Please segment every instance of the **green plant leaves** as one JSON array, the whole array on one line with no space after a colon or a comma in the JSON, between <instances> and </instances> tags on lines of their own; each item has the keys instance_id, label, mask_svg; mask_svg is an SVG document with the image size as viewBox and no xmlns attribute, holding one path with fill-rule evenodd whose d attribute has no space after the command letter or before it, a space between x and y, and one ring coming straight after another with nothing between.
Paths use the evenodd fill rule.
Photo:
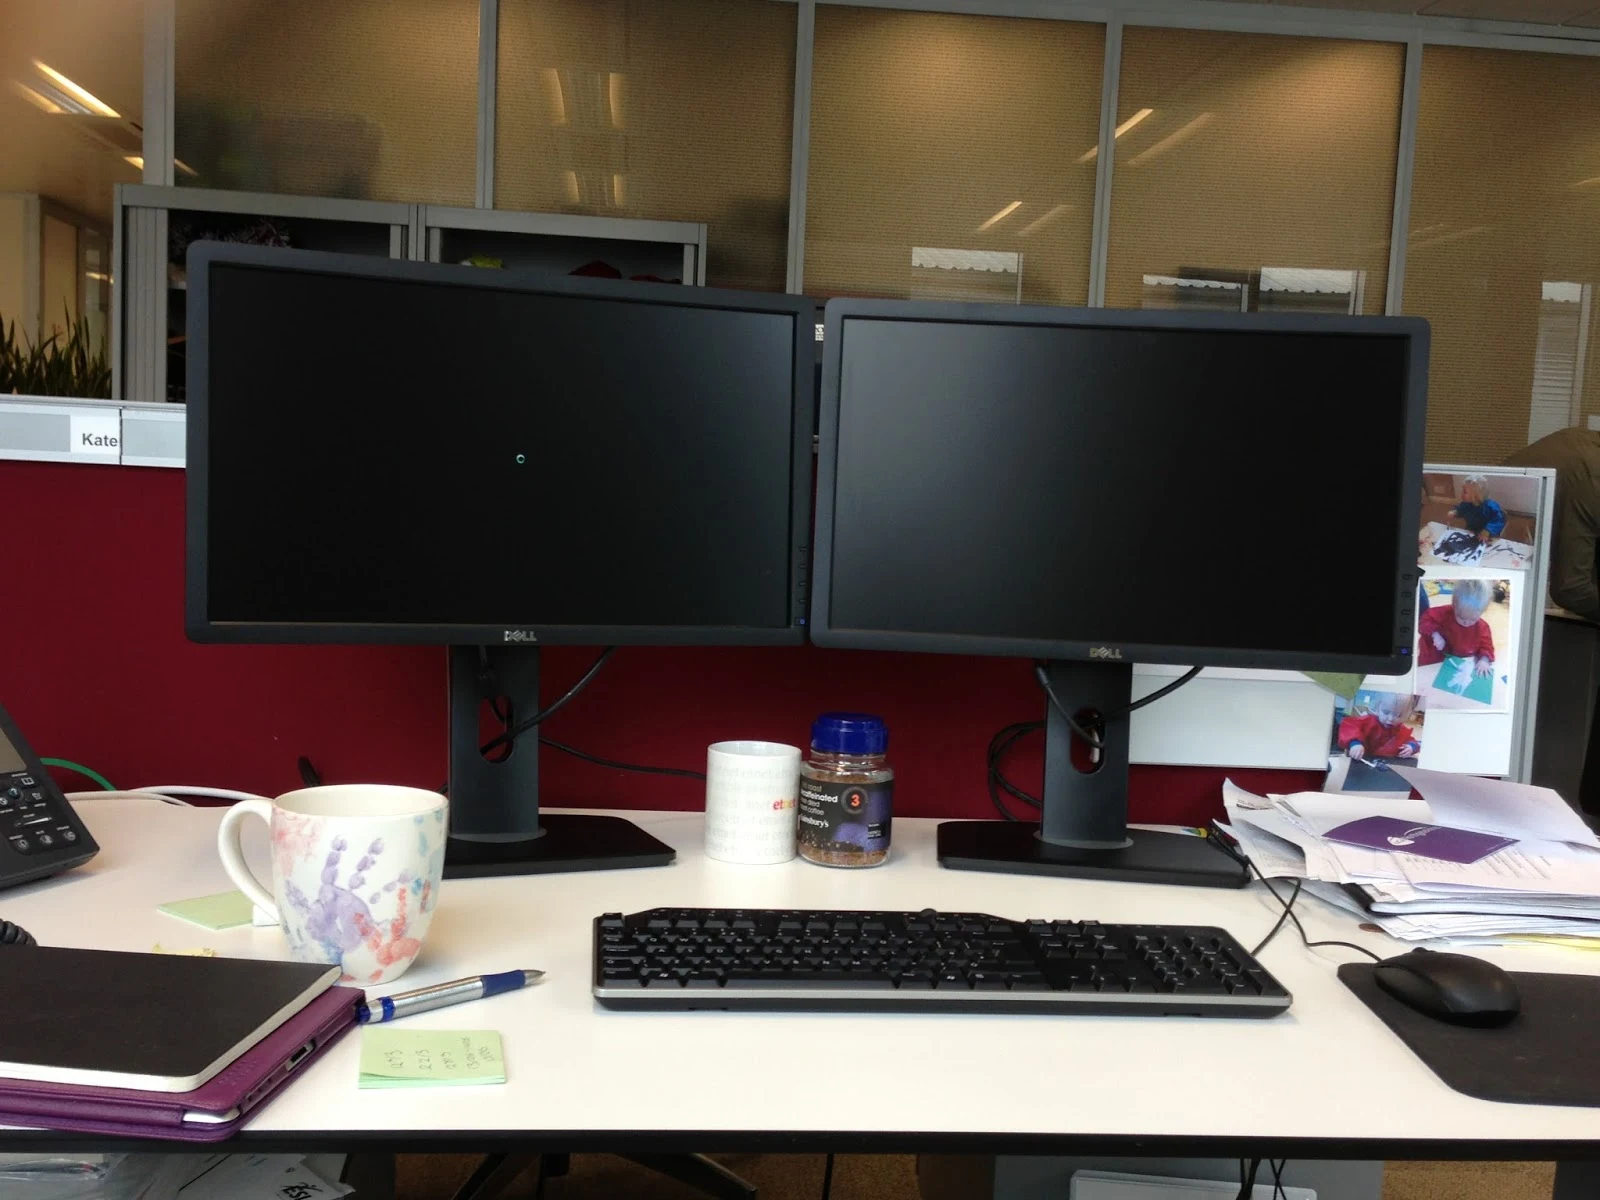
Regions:
<instances>
[{"instance_id":1,"label":"green plant leaves","mask_svg":"<svg viewBox=\"0 0 1600 1200\"><path fill-rule=\"evenodd\" d=\"M19 337L14 319L8 324L0 318L0 396L11 394L109 399L111 395L111 370L105 347L91 334L86 318L73 319L64 307L65 328L56 330L36 344L30 343L25 335Z\"/></svg>"}]
</instances>

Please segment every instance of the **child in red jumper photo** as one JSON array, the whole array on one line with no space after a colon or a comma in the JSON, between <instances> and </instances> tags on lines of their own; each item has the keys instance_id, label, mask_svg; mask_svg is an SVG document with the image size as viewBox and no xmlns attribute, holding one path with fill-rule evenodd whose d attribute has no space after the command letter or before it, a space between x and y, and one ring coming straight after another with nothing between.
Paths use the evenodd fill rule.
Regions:
<instances>
[{"instance_id":1,"label":"child in red jumper photo","mask_svg":"<svg viewBox=\"0 0 1600 1200\"><path fill-rule=\"evenodd\" d=\"M1493 635L1483 616L1492 599L1491 581L1484 579L1461 579L1454 581L1450 604L1429 606L1419 616L1417 664L1423 666L1442 662L1447 655L1474 660L1475 674L1491 675L1495 658Z\"/></svg>"},{"instance_id":2,"label":"child in red jumper photo","mask_svg":"<svg viewBox=\"0 0 1600 1200\"><path fill-rule=\"evenodd\" d=\"M1414 698L1400 693L1376 693L1365 712L1353 711L1339 722L1335 739L1337 748L1353 759L1400 758L1413 758L1420 752L1421 746L1415 730L1405 722L1413 716Z\"/></svg>"}]
</instances>

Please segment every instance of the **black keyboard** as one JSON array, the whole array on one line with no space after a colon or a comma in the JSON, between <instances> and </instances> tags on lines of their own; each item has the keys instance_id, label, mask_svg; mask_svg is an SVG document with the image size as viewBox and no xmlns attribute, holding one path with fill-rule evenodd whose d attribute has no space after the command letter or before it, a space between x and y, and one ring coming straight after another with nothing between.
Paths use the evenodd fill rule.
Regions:
<instances>
[{"instance_id":1,"label":"black keyboard","mask_svg":"<svg viewBox=\"0 0 1600 1200\"><path fill-rule=\"evenodd\" d=\"M1287 1010L1292 997L1230 934L1215 927L1104 925L1091 921L1014 921L976 913L661 908L628 915L608 913L594 920L594 994L601 1005L613 1009L1099 1013L1103 1014L1265 1017Z\"/></svg>"}]
</instances>

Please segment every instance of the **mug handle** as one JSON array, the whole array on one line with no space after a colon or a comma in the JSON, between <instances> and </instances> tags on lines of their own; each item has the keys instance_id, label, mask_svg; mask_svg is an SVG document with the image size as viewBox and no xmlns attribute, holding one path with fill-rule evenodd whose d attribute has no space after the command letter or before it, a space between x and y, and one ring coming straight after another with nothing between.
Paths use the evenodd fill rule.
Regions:
<instances>
[{"instance_id":1,"label":"mug handle","mask_svg":"<svg viewBox=\"0 0 1600 1200\"><path fill-rule=\"evenodd\" d=\"M278 908L270 894L253 875L244 860L240 842L240 822L247 816L253 815L262 819L271 828L273 805L269 801L261 799L246 799L233 804L223 816L217 835L217 847L224 870L236 887L257 906L281 922Z\"/></svg>"}]
</instances>

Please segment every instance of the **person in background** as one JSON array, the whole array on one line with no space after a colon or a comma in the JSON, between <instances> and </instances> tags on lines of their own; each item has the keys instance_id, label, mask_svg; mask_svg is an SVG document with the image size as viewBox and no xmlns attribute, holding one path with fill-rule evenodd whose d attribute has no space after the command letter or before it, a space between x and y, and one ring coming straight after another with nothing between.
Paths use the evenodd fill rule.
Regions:
<instances>
[{"instance_id":1,"label":"person in background","mask_svg":"<svg viewBox=\"0 0 1600 1200\"><path fill-rule=\"evenodd\" d=\"M1600 580L1597 576L1597 541L1600 537L1600 432L1577 427L1556 431L1508 457L1507 466L1554 468L1556 472L1551 553L1548 571L1549 601L1588 623L1600 625ZM1587 748L1576 800L1586 814L1600 815L1600 699L1596 700L1589 727Z\"/></svg>"},{"instance_id":2,"label":"person in background","mask_svg":"<svg viewBox=\"0 0 1600 1200\"><path fill-rule=\"evenodd\" d=\"M1341 720L1337 732L1337 745L1352 759L1362 759L1370 757L1393 758L1410 758L1420 753L1420 744L1413 729L1402 723L1410 714L1410 706L1406 697L1397 693L1379 694L1368 712L1363 714L1352 713Z\"/></svg>"},{"instance_id":3,"label":"person in background","mask_svg":"<svg viewBox=\"0 0 1600 1200\"><path fill-rule=\"evenodd\" d=\"M1419 614L1418 667L1443 662L1447 655L1474 660L1476 675L1492 674L1495 653L1492 632L1482 617L1492 598L1490 581L1482 579L1461 579L1454 582L1450 605L1429 606Z\"/></svg>"},{"instance_id":4,"label":"person in background","mask_svg":"<svg viewBox=\"0 0 1600 1200\"><path fill-rule=\"evenodd\" d=\"M1450 510L1450 515L1461 519L1468 530L1476 536L1479 542L1486 542L1501 535L1506 525L1506 515L1501 505L1487 496L1488 480L1484 475L1471 475L1464 481L1460 498L1456 506Z\"/></svg>"},{"instance_id":5,"label":"person in background","mask_svg":"<svg viewBox=\"0 0 1600 1200\"><path fill-rule=\"evenodd\" d=\"M1549 580L1549 597L1555 604L1593 623L1600 624L1600 584L1596 572L1596 543L1600 536L1600 433L1576 427L1558 431L1511 455L1506 465L1555 468L1556 476L1554 523Z\"/></svg>"}]
</instances>

